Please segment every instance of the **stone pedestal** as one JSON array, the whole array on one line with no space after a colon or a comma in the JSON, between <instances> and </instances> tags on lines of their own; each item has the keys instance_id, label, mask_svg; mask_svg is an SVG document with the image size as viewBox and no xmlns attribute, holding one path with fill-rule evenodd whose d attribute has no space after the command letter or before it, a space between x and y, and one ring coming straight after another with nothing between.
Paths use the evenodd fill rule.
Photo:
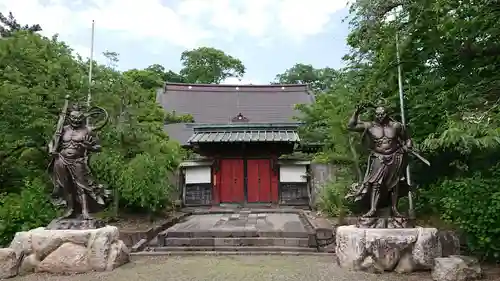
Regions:
<instances>
[{"instance_id":1,"label":"stone pedestal","mask_svg":"<svg viewBox=\"0 0 500 281\"><path fill-rule=\"evenodd\" d=\"M92 271L106 271L111 270L129 261L129 250L119 238L119 232L117 228L113 226L107 226L102 228L82 230L48 230L44 228L38 228L30 231L17 233L10 245L9 248L3 249L4 255L4 259L9 257L9 265L14 265L7 268L0 267L0 271L9 271L7 272L0 272L0 276L10 275L11 278L13 273L21 275L33 272L44 272L60 274L81 273Z\"/></svg>"},{"instance_id":2,"label":"stone pedestal","mask_svg":"<svg viewBox=\"0 0 500 281\"><path fill-rule=\"evenodd\" d=\"M434 228L395 228L391 229L387 228L359 228L355 226L339 226L336 232L336 255L338 264L342 267L376 273L381 273L385 271L395 271L401 273L408 273L417 270L428 270L432 269L434 263L434 259L442 255L441 245L438 238L438 230Z\"/></svg>"}]
</instances>

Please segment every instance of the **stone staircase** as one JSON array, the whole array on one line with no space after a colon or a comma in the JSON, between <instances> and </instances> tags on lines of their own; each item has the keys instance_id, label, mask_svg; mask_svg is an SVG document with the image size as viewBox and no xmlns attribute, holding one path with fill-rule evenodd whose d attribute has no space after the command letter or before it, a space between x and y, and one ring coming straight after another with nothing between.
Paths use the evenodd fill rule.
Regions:
<instances>
[{"instance_id":1,"label":"stone staircase","mask_svg":"<svg viewBox=\"0 0 500 281\"><path fill-rule=\"evenodd\" d=\"M300 212L267 212L243 211L228 213L195 214L189 217L184 221L160 233L149 246L147 250L157 255L174 255L207 254L215 253L220 254L305 254L318 252L315 233L307 222L303 220Z\"/></svg>"},{"instance_id":2,"label":"stone staircase","mask_svg":"<svg viewBox=\"0 0 500 281\"><path fill-rule=\"evenodd\" d=\"M159 239L163 240L163 245L159 245L153 251L165 251L169 252L178 251L207 251L230 252L317 252L316 248L309 247L309 237L280 237L280 234L274 233L266 233L264 237L260 236L244 236L251 235L244 232L239 233L235 232L230 235L232 237L223 237L228 235L217 233L202 233L198 236L190 238L186 237L175 237L179 233L165 232L159 235Z\"/></svg>"}]
</instances>

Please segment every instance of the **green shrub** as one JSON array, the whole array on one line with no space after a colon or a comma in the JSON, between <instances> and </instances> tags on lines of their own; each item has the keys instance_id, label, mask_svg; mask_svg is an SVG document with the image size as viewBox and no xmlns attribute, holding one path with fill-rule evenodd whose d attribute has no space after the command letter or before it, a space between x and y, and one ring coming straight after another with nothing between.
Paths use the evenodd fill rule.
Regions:
<instances>
[{"instance_id":1,"label":"green shrub","mask_svg":"<svg viewBox=\"0 0 500 281\"><path fill-rule=\"evenodd\" d=\"M172 204L171 199L172 187L168 179L169 171L165 164L163 156L154 156L144 153L138 155L127 164L122 171L120 181L121 184L119 189L121 198L126 202L128 208L135 209L139 209L151 213L155 213L164 209L168 206Z\"/></svg>"},{"instance_id":2,"label":"green shrub","mask_svg":"<svg viewBox=\"0 0 500 281\"><path fill-rule=\"evenodd\" d=\"M439 183L420 190L418 206L430 213L440 214L442 220L448 223L455 225L465 234L468 248L474 254L482 256L488 259L500 260L500 240L498 240L500 233L500 178L496 175L484 175L479 172L470 177L444 180Z\"/></svg>"},{"instance_id":3,"label":"green shrub","mask_svg":"<svg viewBox=\"0 0 500 281\"><path fill-rule=\"evenodd\" d=\"M52 220L57 217L57 211L51 203L45 191L46 186L43 180L39 179L25 180L25 185L20 193L11 193L4 195L0 195L0 245L8 245L16 232L29 230L34 228L46 226Z\"/></svg>"},{"instance_id":4,"label":"green shrub","mask_svg":"<svg viewBox=\"0 0 500 281\"><path fill-rule=\"evenodd\" d=\"M334 217L342 218L347 215L351 213L349 208L349 204L345 198L351 183L343 180L341 181L331 181L326 183L322 190L318 204L319 209L323 212L329 216Z\"/></svg>"}]
</instances>

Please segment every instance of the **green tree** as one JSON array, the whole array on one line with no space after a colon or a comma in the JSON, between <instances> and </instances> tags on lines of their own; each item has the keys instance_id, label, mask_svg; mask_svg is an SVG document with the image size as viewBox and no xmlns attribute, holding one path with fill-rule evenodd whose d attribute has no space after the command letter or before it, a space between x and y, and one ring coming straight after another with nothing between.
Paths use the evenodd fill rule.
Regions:
<instances>
[{"instance_id":1,"label":"green tree","mask_svg":"<svg viewBox=\"0 0 500 281\"><path fill-rule=\"evenodd\" d=\"M347 210L350 203L345 200L345 196L352 183L361 180L362 176L358 152L360 141L359 136L348 133L346 125L352 113L351 109L355 107L357 92L353 92L356 79L353 71L339 70L333 78L328 77L326 81L316 80L315 83L325 85L327 89L316 94L314 103L310 105L299 105L298 109L304 113L300 119L304 124L300 129L301 138L307 143L318 143L323 145L322 150L315 155L315 161L332 164L339 168L337 172L335 181L327 184L323 189L318 207L327 213L334 216L342 216L351 210Z\"/></svg>"},{"instance_id":2,"label":"green tree","mask_svg":"<svg viewBox=\"0 0 500 281\"><path fill-rule=\"evenodd\" d=\"M160 74L144 69L145 70L132 69L124 72L124 75L133 81L139 84L142 88L147 89L152 89L150 90L161 88L162 86L166 81L163 80L162 74Z\"/></svg>"},{"instance_id":3,"label":"green tree","mask_svg":"<svg viewBox=\"0 0 500 281\"><path fill-rule=\"evenodd\" d=\"M500 30L500 23L496 19L500 12L492 2L484 0L478 1L467 0L459 2L450 0L414 1L359 0L352 4L349 17L351 29L347 41L352 51L345 58L348 67L343 71L350 78L342 81L325 97L338 108L353 108L355 103L365 100L374 102L381 98L387 101L397 113L399 105L396 45L396 33L399 41L408 124L418 148L431 160L433 168L429 169L417 162L412 163L413 179L419 187L417 205L420 215L436 215L465 232L470 249L479 254L494 258L500 256L500 245L496 238L499 232L500 210L497 203L500 192L498 179L499 169L497 162L500 152L498 96L500 62L497 58L500 48L496 39ZM320 132L324 132L322 139L333 140L339 132L333 120L329 122L322 121L322 109L331 113L328 103L319 98L316 103L318 109L308 114L310 126L323 122ZM484 202L480 207L476 202Z\"/></svg>"},{"instance_id":4,"label":"green tree","mask_svg":"<svg viewBox=\"0 0 500 281\"><path fill-rule=\"evenodd\" d=\"M226 54L222 51L214 48L205 47L201 47L196 49L185 51L181 54L181 60L183 67L179 73L184 77L186 82L191 83L214 84L218 84L226 79L230 77L242 77L245 73L245 67L242 62L238 59Z\"/></svg>"},{"instance_id":5,"label":"green tree","mask_svg":"<svg viewBox=\"0 0 500 281\"><path fill-rule=\"evenodd\" d=\"M150 71L157 74L159 76L160 76L163 82L182 83L186 82L183 76L171 70L167 70L162 66L158 64L154 64L148 67L144 70Z\"/></svg>"},{"instance_id":6,"label":"green tree","mask_svg":"<svg viewBox=\"0 0 500 281\"><path fill-rule=\"evenodd\" d=\"M164 67L158 64L155 64L141 70L135 69L128 70L124 72L124 76L125 75L134 81L138 83L142 88L147 89L155 90L162 87L165 82L183 83L185 81L184 77L170 70L167 71Z\"/></svg>"},{"instance_id":7,"label":"green tree","mask_svg":"<svg viewBox=\"0 0 500 281\"><path fill-rule=\"evenodd\" d=\"M328 89L328 88L333 82L337 75L337 71L331 68L327 68L317 69L311 65L301 64L299 63L288 69L283 73L276 76L274 83L285 84L309 84L312 89L316 91L323 91Z\"/></svg>"},{"instance_id":8,"label":"green tree","mask_svg":"<svg viewBox=\"0 0 500 281\"><path fill-rule=\"evenodd\" d=\"M46 38L28 31L23 30L14 32L0 42L0 221L0 244L8 243L14 232L46 224L55 216L56 210L50 205L46 193L52 189L46 173L48 161L46 146L52 135L65 95L70 94L72 101L85 101L89 87L87 73L89 62L72 56L72 50L56 37ZM127 76L114 69L113 65L105 66L93 62L92 104L104 107L110 114L110 124L99 134L104 150L91 158L91 166L96 178L120 194L120 210L130 209L153 213L168 207L175 198L169 198L173 187L165 183L170 170L175 169L182 156L179 145L169 140L163 129L166 114L156 101L156 92L142 87ZM148 173L137 173L133 171L140 163L150 166ZM114 64L118 62L117 54L108 53ZM32 208L46 211L33 213ZM141 183L140 188L131 183ZM26 201L36 205L31 206Z\"/></svg>"},{"instance_id":9,"label":"green tree","mask_svg":"<svg viewBox=\"0 0 500 281\"><path fill-rule=\"evenodd\" d=\"M11 36L13 32L19 31L23 30L33 32L38 32L43 30L39 24L31 25L23 25L19 24L13 15L12 12L8 12L10 13L6 16L2 13L0 13L0 37L6 37Z\"/></svg>"}]
</instances>

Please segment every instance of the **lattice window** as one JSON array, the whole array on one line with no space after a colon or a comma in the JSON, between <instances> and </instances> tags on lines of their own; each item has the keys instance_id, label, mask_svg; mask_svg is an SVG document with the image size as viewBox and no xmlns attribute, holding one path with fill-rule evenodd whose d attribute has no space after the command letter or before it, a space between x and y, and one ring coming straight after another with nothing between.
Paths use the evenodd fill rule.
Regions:
<instances>
[{"instance_id":1,"label":"lattice window","mask_svg":"<svg viewBox=\"0 0 500 281\"><path fill-rule=\"evenodd\" d=\"M283 204L309 204L308 188L307 183L280 183L280 202Z\"/></svg>"},{"instance_id":2,"label":"lattice window","mask_svg":"<svg viewBox=\"0 0 500 281\"><path fill-rule=\"evenodd\" d=\"M209 182L205 184L192 184L186 185L185 190L185 204L188 205L211 205L212 201L212 186Z\"/></svg>"}]
</instances>

